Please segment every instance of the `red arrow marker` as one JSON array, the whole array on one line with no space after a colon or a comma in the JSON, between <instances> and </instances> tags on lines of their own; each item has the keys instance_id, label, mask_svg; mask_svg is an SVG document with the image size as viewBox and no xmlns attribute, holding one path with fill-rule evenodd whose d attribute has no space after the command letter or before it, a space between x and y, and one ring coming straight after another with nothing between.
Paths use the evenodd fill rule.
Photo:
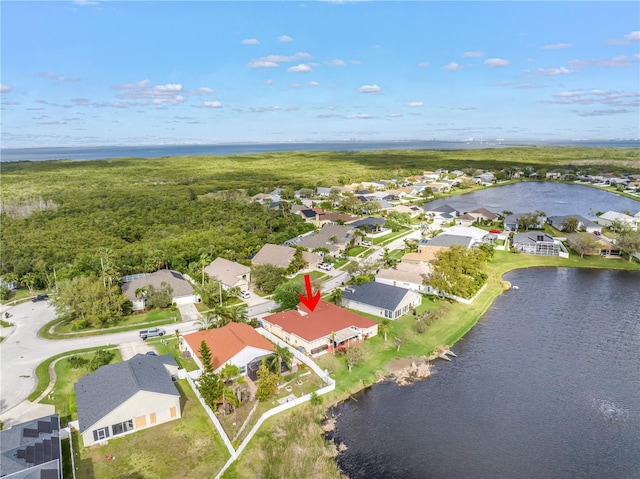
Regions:
<instances>
[{"instance_id":1,"label":"red arrow marker","mask_svg":"<svg viewBox=\"0 0 640 479\"><path fill-rule=\"evenodd\" d=\"M307 295L306 297L301 293L299 293L299 297L301 302L312 312L316 307L320 299L320 291L315 292L317 293L313 297L312 291L311 282L309 274L305 274L305 279L306 291Z\"/></svg>"}]
</instances>

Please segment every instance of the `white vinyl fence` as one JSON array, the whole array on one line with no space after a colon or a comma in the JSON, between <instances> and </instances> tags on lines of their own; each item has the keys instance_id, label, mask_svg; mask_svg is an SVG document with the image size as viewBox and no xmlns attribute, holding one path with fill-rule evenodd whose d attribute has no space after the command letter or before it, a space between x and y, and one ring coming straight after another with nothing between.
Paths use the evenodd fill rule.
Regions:
<instances>
[{"instance_id":1,"label":"white vinyl fence","mask_svg":"<svg viewBox=\"0 0 640 479\"><path fill-rule=\"evenodd\" d=\"M219 479L228 468L240 455L264 422L267 419L279 413L294 407L310 400L314 393L310 393L273 408L267 411L261 416L237 449L234 449L231 441L224 430L220 422L209 406L205 403L197 387L196 382L200 374L200 370L186 374L186 377L193 390L222 438L231 455L227 462L216 476L216 479ZM318 375L326 384L328 385L314 392L318 397L335 389L335 381L329 376L328 372L323 370L308 357L267 331L262 328L256 328L257 332L279 346L288 348L295 358L306 365Z\"/></svg>"}]
</instances>

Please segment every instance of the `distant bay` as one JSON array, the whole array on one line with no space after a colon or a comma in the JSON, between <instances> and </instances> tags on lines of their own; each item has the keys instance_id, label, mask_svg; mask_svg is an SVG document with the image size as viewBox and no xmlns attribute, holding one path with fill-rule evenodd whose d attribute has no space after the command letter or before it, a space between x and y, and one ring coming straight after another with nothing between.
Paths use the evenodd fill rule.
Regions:
<instances>
[{"instance_id":1,"label":"distant bay","mask_svg":"<svg viewBox=\"0 0 640 479\"><path fill-rule=\"evenodd\" d=\"M640 148L640 140L609 141L524 142L502 143L450 141L376 141L364 142L360 141L263 143L246 143L199 145L158 145L136 146L50 147L26 148L0 148L0 162L43 161L64 159L75 160L92 160L116 158L153 158L177 156L200 155L222 156L294 151L362 151L385 150L460 150L530 146L606 147L613 148Z\"/></svg>"}]
</instances>

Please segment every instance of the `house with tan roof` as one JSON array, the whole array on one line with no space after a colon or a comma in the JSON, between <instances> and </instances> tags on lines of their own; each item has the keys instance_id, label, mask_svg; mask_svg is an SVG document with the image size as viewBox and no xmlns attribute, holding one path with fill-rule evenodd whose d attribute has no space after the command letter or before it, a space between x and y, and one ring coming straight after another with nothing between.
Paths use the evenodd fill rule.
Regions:
<instances>
[{"instance_id":1,"label":"house with tan roof","mask_svg":"<svg viewBox=\"0 0 640 479\"><path fill-rule=\"evenodd\" d=\"M199 331L183 335L181 349L191 354L198 366L203 367L199 351L202 341L206 343L211 351L214 371L219 372L226 364L232 364L238 367L243 374L247 372L250 365L273 353L276 349L275 345L262 336L246 323L238 323L232 322L221 328Z\"/></svg>"},{"instance_id":2,"label":"house with tan roof","mask_svg":"<svg viewBox=\"0 0 640 479\"><path fill-rule=\"evenodd\" d=\"M330 351L337 347L349 345L352 341L360 341L377 335L379 323L325 301L320 301L312 312L303 305L299 305L298 309L285 311L264 317L262 322L263 328L304 353L315 355Z\"/></svg>"},{"instance_id":3,"label":"house with tan roof","mask_svg":"<svg viewBox=\"0 0 640 479\"><path fill-rule=\"evenodd\" d=\"M291 261L295 253L296 249L288 246L277 245L266 243L252 259L251 261L253 265L257 265L270 264L284 269L288 268ZM316 253L304 252L302 256L305 262L307 262L309 268L314 268L322 261L322 257Z\"/></svg>"},{"instance_id":4,"label":"house with tan roof","mask_svg":"<svg viewBox=\"0 0 640 479\"><path fill-rule=\"evenodd\" d=\"M429 285L424 282L431 276L433 269L429 262L403 262L398 263L392 268L388 268L380 269L376 275L375 282L405 288L423 294L436 294L435 290Z\"/></svg>"},{"instance_id":5,"label":"house with tan roof","mask_svg":"<svg viewBox=\"0 0 640 479\"><path fill-rule=\"evenodd\" d=\"M332 254L340 251L344 251L351 240L354 239L355 227L350 225L346 226L329 223L324 225L321 229L314 233L301 236L294 244L312 250L318 248L327 248Z\"/></svg>"},{"instance_id":6,"label":"house with tan roof","mask_svg":"<svg viewBox=\"0 0 640 479\"><path fill-rule=\"evenodd\" d=\"M204 268L204 272L212 279L219 281L226 290L236 287L240 288L244 290L249 289L251 269L244 265L226 259L218 256L214 261Z\"/></svg>"},{"instance_id":7,"label":"house with tan roof","mask_svg":"<svg viewBox=\"0 0 640 479\"><path fill-rule=\"evenodd\" d=\"M394 207L389 209L388 211L395 211L399 213L407 213L413 218L417 217L424 213L423 209L417 206L413 205L409 206L410 205L395 205Z\"/></svg>"},{"instance_id":8,"label":"house with tan roof","mask_svg":"<svg viewBox=\"0 0 640 479\"><path fill-rule=\"evenodd\" d=\"M476 221L495 221L498 219L499 215L490 211L483 207L481 207L468 212L466 213L473 217L474 217Z\"/></svg>"},{"instance_id":9,"label":"house with tan roof","mask_svg":"<svg viewBox=\"0 0 640 479\"><path fill-rule=\"evenodd\" d=\"M403 256L401 262L404 263L411 263L415 264L422 263L429 263L435 261L437 257L436 253L441 250L446 248L442 246L424 245L418 245L418 251L413 253L408 253Z\"/></svg>"}]
</instances>

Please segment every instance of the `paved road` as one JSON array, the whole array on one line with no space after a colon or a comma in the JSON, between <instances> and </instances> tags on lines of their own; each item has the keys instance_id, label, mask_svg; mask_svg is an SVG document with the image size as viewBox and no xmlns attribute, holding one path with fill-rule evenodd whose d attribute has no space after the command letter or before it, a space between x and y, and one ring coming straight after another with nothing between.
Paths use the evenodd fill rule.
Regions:
<instances>
[{"instance_id":1,"label":"paved road","mask_svg":"<svg viewBox=\"0 0 640 479\"><path fill-rule=\"evenodd\" d=\"M117 346L129 345L129 349L140 343L137 330L98 336L59 340L45 340L36 335L42 326L55 318L55 311L45 302L27 302L8 309L11 316L8 320L16 325L8 331L3 331L3 335L7 336L0 346L0 413L3 419L11 414L11 410L22 403L36 387L35 368L43 361L53 356L70 350L101 346L119 345ZM175 323L180 332L186 332L198 329L194 322Z\"/></svg>"}]
</instances>

